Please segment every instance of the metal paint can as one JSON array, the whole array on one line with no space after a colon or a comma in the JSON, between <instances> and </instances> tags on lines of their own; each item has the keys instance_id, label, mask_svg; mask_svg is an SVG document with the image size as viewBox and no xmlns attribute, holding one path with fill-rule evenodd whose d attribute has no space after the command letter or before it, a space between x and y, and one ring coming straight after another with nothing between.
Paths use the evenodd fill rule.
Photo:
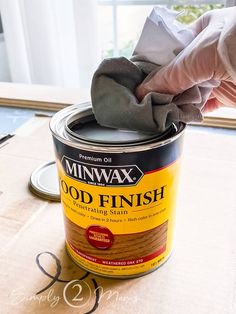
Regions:
<instances>
[{"instance_id":1,"label":"metal paint can","mask_svg":"<svg viewBox=\"0 0 236 314\"><path fill-rule=\"evenodd\" d=\"M172 250L175 211L183 137L185 125L181 123L177 126L173 125L163 134L159 135L107 128L98 125L93 115L90 102L84 104L71 106L60 111L51 119L50 126L53 135L61 196L64 214L67 251L74 261L83 268L98 275L115 278L133 278L149 273L164 263L170 255Z\"/></svg>"}]
</instances>

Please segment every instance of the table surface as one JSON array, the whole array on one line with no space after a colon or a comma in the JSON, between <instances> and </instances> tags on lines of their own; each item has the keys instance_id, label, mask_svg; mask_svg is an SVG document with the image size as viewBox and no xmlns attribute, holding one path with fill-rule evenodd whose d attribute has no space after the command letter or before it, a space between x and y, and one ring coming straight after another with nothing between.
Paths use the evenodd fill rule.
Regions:
<instances>
[{"instance_id":1,"label":"table surface","mask_svg":"<svg viewBox=\"0 0 236 314\"><path fill-rule=\"evenodd\" d=\"M42 163L54 159L53 146L48 126L49 118L34 117L17 130L17 135L0 147L0 273L1 277L0 286L0 314L65 313L108 313L187 314L236 314L236 204L235 182L236 174L236 132L208 132L207 129L190 128L186 130L182 166L182 171L177 210L176 233L174 251L168 262L151 274L131 280L118 280L106 279L87 273L75 265L66 254L64 246L64 232L61 205L38 199L29 192L27 186L31 172ZM68 281L83 278L91 291L91 295L82 291L80 307L76 309L70 305L79 290L69 291ZM63 299L63 291L70 294ZM47 290L36 294L45 288ZM57 274L57 279L53 281Z\"/></svg>"}]
</instances>

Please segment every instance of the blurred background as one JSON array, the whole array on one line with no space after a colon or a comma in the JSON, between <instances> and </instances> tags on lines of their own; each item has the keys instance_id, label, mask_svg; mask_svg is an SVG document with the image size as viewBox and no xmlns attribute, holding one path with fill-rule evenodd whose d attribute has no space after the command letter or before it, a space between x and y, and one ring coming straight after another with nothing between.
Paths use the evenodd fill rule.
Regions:
<instances>
[{"instance_id":1,"label":"blurred background","mask_svg":"<svg viewBox=\"0 0 236 314\"><path fill-rule=\"evenodd\" d=\"M178 19L183 23L189 24L206 11L226 5L232 5L235 0L230 0L225 3L221 0L190 1L172 0L165 1L161 0L139 0L133 1L125 0L12 0L0 0L0 81L6 82L53 85L69 87L78 87L85 88L90 87L91 78L94 71L103 58L122 55L130 58L146 18L155 5L161 5L182 12Z\"/></svg>"}]
</instances>

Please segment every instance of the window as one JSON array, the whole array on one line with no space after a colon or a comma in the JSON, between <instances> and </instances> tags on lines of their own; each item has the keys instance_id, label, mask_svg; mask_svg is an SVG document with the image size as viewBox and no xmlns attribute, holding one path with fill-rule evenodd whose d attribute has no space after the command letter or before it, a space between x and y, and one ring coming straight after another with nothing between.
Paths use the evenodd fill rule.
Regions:
<instances>
[{"instance_id":1,"label":"window","mask_svg":"<svg viewBox=\"0 0 236 314\"><path fill-rule=\"evenodd\" d=\"M184 23L189 23L206 11L226 5L236 5L236 0L118 0L79 0L43 1L15 0L13 6L12 1L1 1L0 10L2 18L0 22L0 81L7 82L73 87L89 88L91 84L91 78L102 58L122 55L130 57L141 32L145 20L154 6L159 5L181 11L185 8L185 13L178 18ZM214 115L236 117L236 110L227 108L214 112ZM99 32L96 18L98 14L101 37L99 41Z\"/></svg>"},{"instance_id":2,"label":"window","mask_svg":"<svg viewBox=\"0 0 236 314\"><path fill-rule=\"evenodd\" d=\"M102 35L101 45L102 49L102 57L110 57L122 55L126 57L130 57L141 32L145 19L155 5L160 5L179 11L184 11L179 18L180 22L187 24L192 22L205 12L216 8L220 8L225 6L232 6L236 5L236 0L198 0L192 1L170 0L166 1L162 0L98 0L99 8L99 15L100 27ZM236 110L229 108L221 108L212 113L208 113L206 120L206 124L215 126L220 125L235 128Z\"/></svg>"},{"instance_id":3,"label":"window","mask_svg":"<svg viewBox=\"0 0 236 314\"><path fill-rule=\"evenodd\" d=\"M102 51L102 57L109 57L123 55L123 56L130 57L141 32L144 23L147 16L155 5L159 5L183 12L179 18L180 22L187 24L192 22L205 12L215 8L220 8L224 6L224 0L206 0L192 1L187 4L189 1L173 0L166 1L162 0L138 0L134 1L126 0L98 0L99 8L99 18L102 37L101 41Z\"/></svg>"}]
</instances>

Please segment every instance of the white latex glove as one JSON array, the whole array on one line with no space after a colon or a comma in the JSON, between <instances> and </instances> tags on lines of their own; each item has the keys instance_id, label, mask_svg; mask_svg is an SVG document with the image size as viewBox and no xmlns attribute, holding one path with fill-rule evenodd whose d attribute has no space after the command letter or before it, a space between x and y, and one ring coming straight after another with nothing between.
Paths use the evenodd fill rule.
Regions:
<instances>
[{"instance_id":1,"label":"white latex glove","mask_svg":"<svg viewBox=\"0 0 236 314\"><path fill-rule=\"evenodd\" d=\"M141 101L146 94L153 91L176 95L196 85L212 79L219 81L220 85L214 89L210 98L207 102L203 110L208 111L213 110L223 105L236 107L236 7L215 10L208 12L199 18L195 23L190 26L194 33L194 38L192 42L166 66L156 73L152 73L136 88L136 96Z\"/></svg>"}]
</instances>

